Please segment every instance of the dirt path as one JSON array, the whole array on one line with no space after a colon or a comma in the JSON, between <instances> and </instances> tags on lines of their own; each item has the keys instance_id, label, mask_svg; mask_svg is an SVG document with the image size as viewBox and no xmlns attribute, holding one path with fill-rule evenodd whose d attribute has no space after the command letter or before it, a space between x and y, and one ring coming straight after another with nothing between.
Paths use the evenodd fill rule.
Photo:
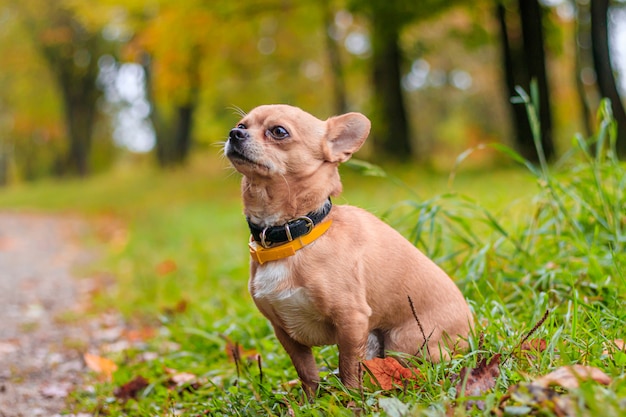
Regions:
<instances>
[{"instance_id":1,"label":"dirt path","mask_svg":"<svg viewBox=\"0 0 626 417\"><path fill-rule=\"evenodd\" d=\"M9 213L0 213L0 417L37 416L54 416L68 409L65 404L68 395L80 382L85 370L80 351L85 349L90 343L84 321L80 320L79 304L87 296L84 287L89 281L74 278L72 274L76 267L90 260L90 255L80 244L80 236L84 231L85 225L77 220L58 217Z\"/></svg>"}]
</instances>

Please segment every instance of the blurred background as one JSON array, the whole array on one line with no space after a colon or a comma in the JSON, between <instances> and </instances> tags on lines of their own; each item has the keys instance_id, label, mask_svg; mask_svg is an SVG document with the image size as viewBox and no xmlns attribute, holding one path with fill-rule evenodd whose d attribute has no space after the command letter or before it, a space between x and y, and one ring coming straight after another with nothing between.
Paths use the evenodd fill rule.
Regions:
<instances>
[{"instance_id":1,"label":"blurred background","mask_svg":"<svg viewBox=\"0 0 626 417\"><path fill-rule=\"evenodd\" d=\"M162 168L184 165L193 154L220 153L215 144L225 140L229 129L238 121L237 108L246 111L260 104L285 103L296 105L321 118L348 111L361 111L373 120L373 133L359 156L379 163L414 162L436 169L448 169L459 154L469 147L495 142L511 145L531 161L537 158L524 106L510 102L518 86L529 92L531 79L536 80L543 147L551 159L567 148L574 133L590 134L601 97L610 97L618 127L618 150L626 155L626 118L622 98L626 96L626 1L608 0L421 0L182 0L0 0L0 186L52 177L80 177L110 170L119 164L152 163ZM487 150L475 153L470 162L480 168L500 164L498 154Z\"/></svg>"}]
</instances>

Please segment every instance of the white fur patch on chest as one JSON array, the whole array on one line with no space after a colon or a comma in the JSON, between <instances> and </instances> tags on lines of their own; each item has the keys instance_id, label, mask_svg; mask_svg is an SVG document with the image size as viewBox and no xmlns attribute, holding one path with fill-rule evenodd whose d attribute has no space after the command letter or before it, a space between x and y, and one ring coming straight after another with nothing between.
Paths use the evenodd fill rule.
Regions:
<instances>
[{"instance_id":1,"label":"white fur patch on chest","mask_svg":"<svg viewBox=\"0 0 626 417\"><path fill-rule=\"evenodd\" d=\"M295 287L289 284L289 270L283 262L270 262L261 266L257 270L253 280L253 297L264 301L272 307L274 313L279 318L288 334L297 341L308 346L332 344L336 343L333 326L320 314L312 300L307 289L303 287Z\"/></svg>"},{"instance_id":2,"label":"white fur patch on chest","mask_svg":"<svg viewBox=\"0 0 626 417\"><path fill-rule=\"evenodd\" d=\"M290 287L289 282L289 275L290 271L285 262L269 262L269 263L259 266L253 278L253 297L258 298L273 298Z\"/></svg>"}]
</instances>

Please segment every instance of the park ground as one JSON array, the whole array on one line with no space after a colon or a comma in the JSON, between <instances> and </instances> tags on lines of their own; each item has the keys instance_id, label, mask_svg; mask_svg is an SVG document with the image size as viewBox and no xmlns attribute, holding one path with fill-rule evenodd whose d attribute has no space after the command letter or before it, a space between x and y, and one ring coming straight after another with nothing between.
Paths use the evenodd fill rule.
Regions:
<instances>
[{"instance_id":1,"label":"park ground","mask_svg":"<svg viewBox=\"0 0 626 417\"><path fill-rule=\"evenodd\" d=\"M410 237L423 249L455 277L476 314L479 330L472 342L472 351L443 366L416 365L425 380L417 391L392 392L367 384L360 393L346 392L332 378L336 352L328 347L315 352L326 370L324 389L314 406L303 402L291 365L247 294L246 224L241 213L238 176L216 157L199 157L187 168L169 171L121 166L115 172L85 180L49 181L10 188L0 193L0 267L3 326L0 342L0 416L72 414L78 416L105 415L317 415L330 412L340 415L405 415L407 411L453 412L457 415L481 415L489 410L470 410L469 405L480 402L489 409L532 415L545 411L594 410L605 406L607 415L620 415L624 408L623 296L622 254L606 251L622 238L623 220L623 165L598 160L588 166L577 162L555 176L539 169L499 168L488 171L460 170L453 176L410 167L388 167L386 172L362 162L341 169L346 192L334 202L356 204L377 214ZM562 402L546 405L541 398L526 395L515 389L572 363L588 366L608 373L609 387L585 386ZM462 370L480 369L481 358L490 358L494 368L501 352L509 353L489 387L470 398L455 396L455 379ZM516 351L531 330L532 356ZM406 411L398 414L388 412L391 406Z\"/></svg>"}]
</instances>

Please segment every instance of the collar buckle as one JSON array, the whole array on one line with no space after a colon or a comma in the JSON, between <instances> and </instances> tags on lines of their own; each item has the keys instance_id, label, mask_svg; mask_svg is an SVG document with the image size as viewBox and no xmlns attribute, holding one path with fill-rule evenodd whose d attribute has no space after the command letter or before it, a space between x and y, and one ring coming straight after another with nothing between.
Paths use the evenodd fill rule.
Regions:
<instances>
[{"instance_id":1,"label":"collar buckle","mask_svg":"<svg viewBox=\"0 0 626 417\"><path fill-rule=\"evenodd\" d=\"M284 224L284 228L288 243L294 240L290 229L290 225L298 221L302 220L306 223L307 231L296 237L304 236L310 233L313 229L315 225L312 219L307 216L301 216L289 222ZM263 248L269 249L275 242L268 241L266 236L267 230L271 227L269 226L264 228L261 232L260 237L260 243Z\"/></svg>"}]
</instances>

